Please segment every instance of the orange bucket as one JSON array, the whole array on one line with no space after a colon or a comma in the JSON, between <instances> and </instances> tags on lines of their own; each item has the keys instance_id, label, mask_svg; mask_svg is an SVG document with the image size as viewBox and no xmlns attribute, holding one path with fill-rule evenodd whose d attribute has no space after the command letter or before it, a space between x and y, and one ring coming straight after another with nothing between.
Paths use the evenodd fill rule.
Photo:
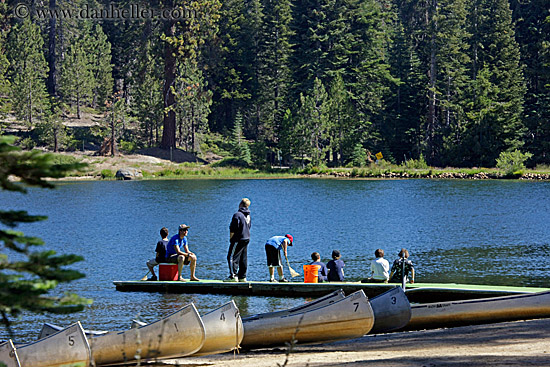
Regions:
<instances>
[{"instance_id":1,"label":"orange bucket","mask_svg":"<svg viewBox=\"0 0 550 367\"><path fill-rule=\"evenodd\" d=\"M318 275L319 269L322 267L319 265L303 265L304 275L304 283L318 283Z\"/></svg>"}]
</instances>

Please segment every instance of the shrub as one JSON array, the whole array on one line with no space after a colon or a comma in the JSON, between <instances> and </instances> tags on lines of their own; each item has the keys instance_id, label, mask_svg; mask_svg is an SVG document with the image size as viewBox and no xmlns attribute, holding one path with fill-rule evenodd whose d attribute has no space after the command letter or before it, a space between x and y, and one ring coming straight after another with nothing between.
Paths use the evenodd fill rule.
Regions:
<instances>
[{"instance_id":1,"label":"shrub","mask_svg":"<svg viewBox=\"0 0 550 367\"><path fill-rule=\"evenodd\" d=\"M523 153L517 149L512 152L501 152L497 161L496 167L500 170L503 171L506 176L517 174L521 174L523 169L525 169L524 162L528 159L532 157L532 153Z\"/></svg>"},{"instance_id":2,"label":"shrub","mask_svg":"<svg viewBox=\"0 0 550 367\"><path fill-rule=\"evenodd\" d=\"M428 166L422 154L421 154L419 158L417 159L411 159L404 162L404 166L409 169L426 169L429 167Z\"/></svg>"},{"instance_id":3,"label":"shrub","mask_svg":"<svg viewBox=\"0 0 550 367\"><path fill-rule=\"evenodd\" d=\"M109 169L103 169L100 174L101 174L102 179L110 179L115 177L115 173Z\"/></svg>"}]
</instances>

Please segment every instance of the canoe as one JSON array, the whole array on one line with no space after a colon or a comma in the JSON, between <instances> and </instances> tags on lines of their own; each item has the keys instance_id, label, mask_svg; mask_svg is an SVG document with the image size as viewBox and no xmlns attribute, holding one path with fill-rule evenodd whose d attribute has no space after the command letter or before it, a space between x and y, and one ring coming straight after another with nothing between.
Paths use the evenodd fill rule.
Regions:
<instances>
[{"instance_id":1,"label":"canoe","mask_svg":"<svg viewBox=\"0 0 550 367\"><path fill-rule=\"evenodd\" d=\"M201 349L191 356L198 356L223 353L231 351L239 348L244 335L244 330L239 310L233 300L206 314L201 317L205 328L205 340ZM130 327L134 328L146 325L146 323L133 319Z\"/></svg>"},{"instance_id":2,"label":"canoe","mask_svg":"<svg viewBox=\"0 0 550 367\"><path fill-rule=\"evenodd\" d=\"M16 350L11 339L5 342L0 343L0 363L4 363L5 367L20 367L20 365Z\"/></svg>"},{"instance_id":3,"label":"canoe","mask_svg":"<svg viewBox=\"0 0 550 367\"><path fill-rule=\"evenodd\" d=\"M330 304L310 310L273 317L263 313L264 317L253 317L243 320L244 336L241 346L246 349L279 346L289 343L310 344L349 339L360 337L368 333L374 324L374 316L373 311L363 291L361 290Z\"/></svg>"},{"instance_id":4,"label":"canoe","mask_svg":"<svg viewBox=\"0 0 550 367\"><path fill-rule=\"evenodd\" d=\"M411 320L403 330L412 330L458 326L529 319L550 317L550 291L520 295L469 300L411 305Z\"/></svg>"},{"instance_id":5,"label":"canoe","mask_svg":"<svg viewBox=\"0 0 550 367\"><path fill-rule=\"evenodd\" d=\"M401 287L398 286L380 295L370 299L370 303L374 313L374 326L369 332L369 334L374 334L388 332L402 328L409 323L411 316L411 306L407 297Z\"/></svg>"},{"instance_id":6,"label":"canoe","mask_svg":"<svg viewBox=\"0 0 550 367\"><path fill-rule=\"evenodd\" d=\"M233 300L201 317L205 328L205 340L201 349L197 352L192 355L197 356L222 353L238 349L243 338L244 334L243 324L240 315L239 311Z\"/></svg>"},{"instance_id":7,"label":"canoe","mask_svg":"<svg viewBox=\"0 0 550 367\"><path fill-rule=\"evenodd\" d=\"M54 324L48 323L44 323L39 333L38 340L42 339L57 332L62 330L64 328L62 327ZM100 331L88 330L84 329L84 332L87 337L97 336L102 335L108 333L108 331Z\"/></svg>"},{"instance_id":8,"label":"canoe","mask_svg":"<svg viewBox=\"0 0 550 367\"><path fill-rule=\"evenodd\" d=\"M156 358L166 358L187 356L195 353L201 349L205 340L205 329L202 321L194 305L190 304L170 315L153 323L119 332L109 332L100 336L94 336L89 339L93 359L97 365L126 362L136 360L138 355L141 361Z\"/></svg>"},{"instance_id":9,"label":"canoe","mask_svg":"<svg viewBox=\"0 0 550 367\"><path fill-rule=\"evenodd\" d=\"M306 303L302 305L297 306L293 308L267 313L251 315L246 317L242 318L243 323L244 322L251 319L255 319L273 317L278 317L292 314L297 313L301 313L305 311L310 310L328 305L345 298L344 292L340 289L322 297Z\"/></svg>"},{"instance_id":10,"label":"canoe","mask_svg":"<svg viewBox=\"0 0 550 367\"><path fill-rule=\"evenodd\" d=\"M16 353L21 367L52 367L56 366L71 367L88 367L90 363L90 346L79 321L62 330L43 339L16 347Z\"/></svg>"}]
</instances>

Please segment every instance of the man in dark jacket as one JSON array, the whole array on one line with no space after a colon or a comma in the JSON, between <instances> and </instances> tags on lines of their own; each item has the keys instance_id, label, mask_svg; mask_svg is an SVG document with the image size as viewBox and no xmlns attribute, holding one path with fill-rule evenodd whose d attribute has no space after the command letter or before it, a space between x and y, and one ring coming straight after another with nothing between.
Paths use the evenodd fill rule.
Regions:
<instances>
[{"instance_id":1,"label":"man in dark jacket","mask_svg":"<svg viewBox=\"0 0 550 367\"><path fill-rule=\"evenodd\" d=\"M230 245L227 257L230 275L225 281L236 282L234 281L246 282L247 262L247 249L250 239L250 234L251 220L249 207L251 201L247 198L243 198L240 203L238 211L233 216L229 227L230 231Z\"/></svg>"}]
</instances>

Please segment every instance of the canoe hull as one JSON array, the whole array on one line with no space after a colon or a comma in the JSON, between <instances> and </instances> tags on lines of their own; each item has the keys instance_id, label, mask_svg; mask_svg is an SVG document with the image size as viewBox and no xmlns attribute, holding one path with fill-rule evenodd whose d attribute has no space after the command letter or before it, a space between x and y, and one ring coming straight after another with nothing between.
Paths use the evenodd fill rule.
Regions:
<instances>
[{"instance_id":1,"label":"canoe hull","mask_svg":"<svg viewBox=\"0 0 550 367\"><path fill-rule=\"evenodd\" d=\"M56 367L60 366L67 367L85 367L89 366L90 360L90 348L82 327L79 321L62 330L54 334L35 342L16 347L16 351L19 361L21 367Z\"/></svg>"},{"instance_id":2,"label":"canoe hull","mask_svg":"<svg viewBox=\"0 0 550 367\"><path fill-rule=\"evenodd\" d=\"M215 354L231 351L239 347L244 335L243 325L238 308L232 300L224 305L202 316L202 320L205 328L205 340L203 345L199 351L192 356L197 356Z\"/></svg>"},{"instance_id":3,"label":"canoe hull","mask_svg":"<svg viewBox=\"0 0 550 367\"><path fill-rule=\"evenodd\" d=\"M410 323L403 329L412 330L468 325L529 319L550 317L550 292L541 292L539 293L481 299L413 305L411 308L412 313Z\"/></svg>"},{"instance_id":4,"label":"canoe hull","mask_svg":"<svg viewBox=\"0 0 550 367\"><path fill-rule=\"evenodd\" d=\"M278 346L291 342L302 344L308 344L357 338L362 336L369 332L374 323L373 311L363 291L358 291L352 295L328 305L300 313L295 313L278 317L251 318L243 322L244 330L244 337L242 343L242 347L247 349Z\"/></svg>"},{"instance_id":5,"label":"canoe hull","mask_svg":"<svg viewBox=\"0 0 550 367\"><path fill-rule=\"evenodd\" d=\"M331 293L322 297L298 306L293 308L267 313L259 314L248 316L243 318L243 322L252 319L266 318L279 317L292 314L301 313L317 308L326 306L345 298L345 294L342 290L338 290Z\"/></svg>"},{"instance_id":6,"label":"canoe hull","mask_svg":"<svg viewBox=\"0 0 550 367\"><path fill-rule=\"evenodd\" d=\"M8 341L0 344L0 362L3 363L8 367L20 367L19 360L15 348L11 339Z\"/></svg>"},{"instance_id":7,"label":"canoe hull","mask_svg":"<svg viewBox=\"0 0 550 367\"><path fill-rule=\"evenodd\" d=\"M147 325L119 332L110 332L104 335L90 338L90 345L92 352L92 357L97 365L124 362L135 360L138 353L141 360L145 360L160 357L164 358L185 356L195 353L203 346L205 338L205 330L201 319L194 305L190 304L163 319Z\"/></svg>"},{"instance_id":8,"label":"canoe hull","mask_svg":"<svg viewBox=\"0 0 550 367\"><path fill-rule=\"evenodd\" d=\"M378 296L370 299L370 303L374 313L374 325L369 334L383 333L403 328L405 326L409 323L411 316L411 306L407 297L401 287L396 287Z\"/></svg>"}]
</instances>

